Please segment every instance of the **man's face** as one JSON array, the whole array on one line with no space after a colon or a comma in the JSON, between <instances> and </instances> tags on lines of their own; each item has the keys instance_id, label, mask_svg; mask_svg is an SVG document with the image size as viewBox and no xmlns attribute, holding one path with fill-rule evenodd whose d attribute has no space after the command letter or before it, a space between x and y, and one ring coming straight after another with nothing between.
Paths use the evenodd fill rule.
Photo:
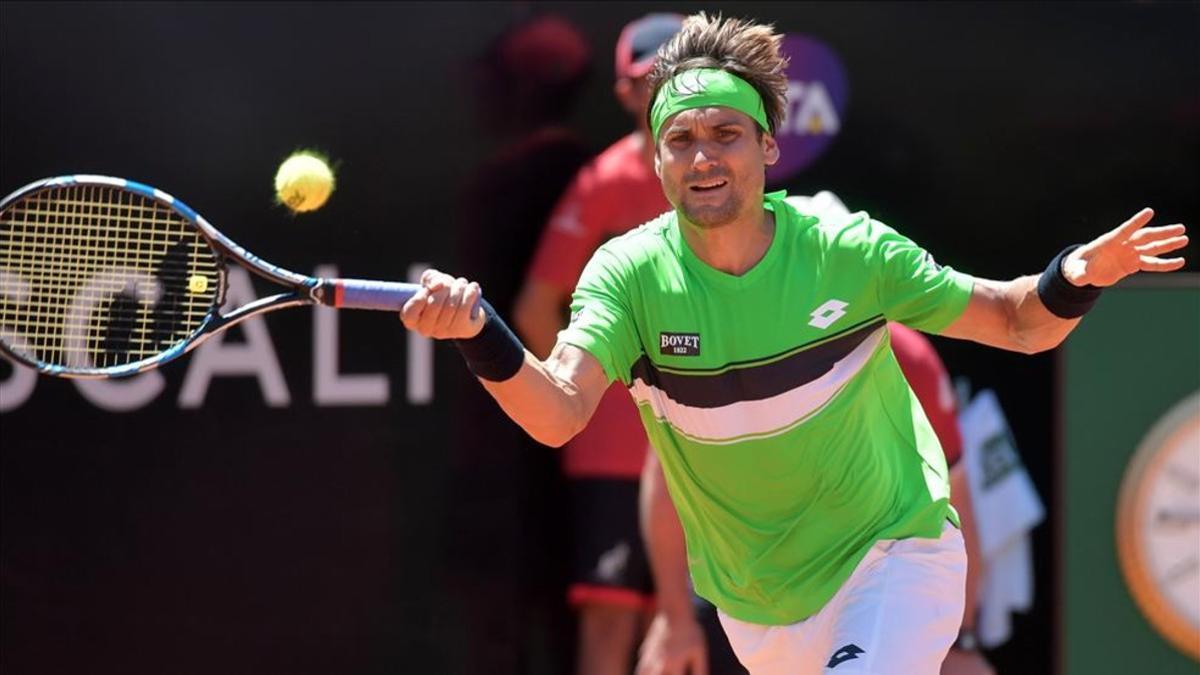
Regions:
<instances>
[{"instance_id":1,"label":"man's face","mask_svg":"<svg viewBox=\"0 0 1200 675\"><path fill-rule=\"evenodd\" d=\"M708 107L682 111L667 121L661 130L656 149L655 165L667 198L692 224L705 229L722 226L761 207L765 178L765 167L778 161L778 148L773 138L765 132L759 137L756 123L744 113L727 107Z\"/></svg>"}]
</instances>

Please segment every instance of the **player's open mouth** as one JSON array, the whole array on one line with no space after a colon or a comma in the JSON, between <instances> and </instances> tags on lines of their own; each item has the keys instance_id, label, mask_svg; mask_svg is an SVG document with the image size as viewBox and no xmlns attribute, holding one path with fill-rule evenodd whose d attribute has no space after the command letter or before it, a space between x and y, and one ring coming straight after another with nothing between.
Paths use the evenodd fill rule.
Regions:
<instances>
[{"instance_id":1,"label":"player's open mouth","mask_svg":"<svg viewBox=\"0 0 1200 675\"><path fill-rule=\"evenodd\" d=\"M728 182L722 179L715 180L697 184L689 187L690 190L699 192L703 192L715 190L725 186Z\"/></svg>"}]
</instances>

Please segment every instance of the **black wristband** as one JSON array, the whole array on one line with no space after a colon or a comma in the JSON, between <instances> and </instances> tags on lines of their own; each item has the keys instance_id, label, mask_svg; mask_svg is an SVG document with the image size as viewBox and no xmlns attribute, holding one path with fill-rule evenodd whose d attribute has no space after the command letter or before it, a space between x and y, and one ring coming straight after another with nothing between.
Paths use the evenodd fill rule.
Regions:
<instances>
[{"instance_id":1,"label":"black wristband","mask_svg":"<svg viewBox=\"0 0 1200 675\"><path fill-rule=\"evenodd\" d=\"M1081 287L1071 284L1065 277L1062 270L1062 264L1067 255L1080 246L1072 245L1058 254L1039 278L1037 290L1040 299L1046 309L1058 317L1066 319L1078 318L1090 311L1102 292L1101 288L1090 285Z\"/></svg>"},{"instance_id":2,"label":"black wristband","mask_svg":"<svg viewBox=\"0 0 1200 675\"><path fill-rule=\"evenodd\" d=\"M518 338L505 323L491 305L486 300L480 299L480 310L485 314L485 323L480 333L470 339L458 339L454 341L466 361L471 372L478 377L486 380L499 382L507 380L516 375L523 363L525 350Z\"/></svg>"}]
</instances>

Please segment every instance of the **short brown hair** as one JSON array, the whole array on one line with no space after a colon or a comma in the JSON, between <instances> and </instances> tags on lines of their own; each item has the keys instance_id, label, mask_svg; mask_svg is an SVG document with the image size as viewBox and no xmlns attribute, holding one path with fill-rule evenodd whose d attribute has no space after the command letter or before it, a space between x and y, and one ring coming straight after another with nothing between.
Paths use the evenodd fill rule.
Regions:
<instances>
[{"instance_id":1,"label":"short brown hair","mask_svg":"<svg viewBox=\"0 0 1200 675\"><path fill-rule=\"evenodd\" d=\"M681 72L699 68L718 68L734 74L753 86L762 99L770 133L774 134L782 123L787 110L787 96L788 82L786 72L788 60L780 51L781 35L769 24L758 24L745 19L724 18L719 14L712 16L701 12L686 18L679 33L659 49L656 64L648 76L652 102L662 86Z\"/></svg>"}]
</instances>

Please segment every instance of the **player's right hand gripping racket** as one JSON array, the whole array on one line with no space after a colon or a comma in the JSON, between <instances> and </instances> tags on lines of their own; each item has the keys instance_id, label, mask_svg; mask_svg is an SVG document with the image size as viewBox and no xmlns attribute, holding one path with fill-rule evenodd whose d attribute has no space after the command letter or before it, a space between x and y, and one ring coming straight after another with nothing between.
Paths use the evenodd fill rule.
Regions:
<instances>
[{"instance_id":1,"label":"player's right hand gripping racket","mask_svg":"<svg viewBox=\"0 0 1200 675\"><path fill-rule=\"evenodd\" d=\"M250 317L286 307L317 304L335 307L398 311L420 286L414 284L348 279L325 279L300 275L264 262L228 238L185 204L156 188L124 179L89 175L74 175L35 181L0 200L0 352L45 374L67 377L106 378L126 376L159 366L191 350L213 334ZM221 314L227 287L226 266L231 261L289 289Z\"/></svg>"}]
</instances>

